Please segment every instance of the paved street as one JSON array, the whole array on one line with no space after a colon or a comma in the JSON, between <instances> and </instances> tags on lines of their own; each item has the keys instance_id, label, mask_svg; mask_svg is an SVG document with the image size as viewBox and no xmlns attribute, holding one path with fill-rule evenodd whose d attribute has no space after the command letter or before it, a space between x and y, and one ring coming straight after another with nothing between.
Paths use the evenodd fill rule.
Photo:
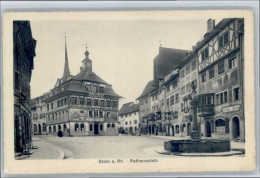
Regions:
<instances>
[{"instance_id":1,"label":"paved street","mask_svg":"<svg viewBox=\"0 0 260 178\"><path fill-rule=\"evenodd\" d=\"M137 136L104 136L96 137L92 136L88 137L68 137L46 136L33 136L43 140L47 142L61 150L65 153L65 158L86 159L97 158L138 158L142 157L149 158L168 157L168 155L162 155L155 152L152 148L163 146L164 142L169 139L163 138L158 138L142 136L143 137Z\"/></svg>"},{"instance_id":2,"label":"paved street","mask_svg":"<svg viewBox=\"0 0 260 178\"><path fill-rule=\"evenodd\" d=\"M179 157L181 156L162 154L158 154L165 152L163 146L165 141L172 139L184 139L182 138L171 137L161 136L99 136L77 137L68 137L48 136L42 135L40 136L33 136L34 145L38 146L39 148L35 150L33 154L28 159L90 159L122 158L156 158ZM244 143L231 142L232 149L244 149Z\"/></svg>"}]
</instances>

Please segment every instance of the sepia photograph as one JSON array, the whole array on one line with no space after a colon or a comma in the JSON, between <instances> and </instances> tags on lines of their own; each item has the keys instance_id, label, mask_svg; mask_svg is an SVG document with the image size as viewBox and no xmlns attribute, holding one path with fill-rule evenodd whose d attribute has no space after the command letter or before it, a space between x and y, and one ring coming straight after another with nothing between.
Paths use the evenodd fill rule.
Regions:
<instances>
[{"instance_id":1,"label":"sepia photograph","mask_svg":"<svg viewBox=\"0 0 260 178\"><path fill-rule=\"evenodd\" d=\"M254 123L254 72L253 41L253 17L250 11L217 12L213 11L158 11L112 12L64 12L6 13L4 20L4 33L9 32L4 37L5 57L8 53L8 62L4 61L4 82L8 83L8 95L4 95L4 108L8 108L8 118L4 118L5 138L10 138L5 144L5 159L13 173L21 171L32 173L14 164L35 165L35 174L42 164L47 166L38 173L45 173L108 172L149 172L194 171L200 167L196 162L206 165L200 171L223 171L227 169L240 171L253 169L255 156ZM57 165L57 170L47 168L51 165ZM81 168L85 164L92 165L92 168ZM13 100L5 101L7 96L13 96ZM179 163L185 168L174 166Z\"/></svg>"}]
</instances>

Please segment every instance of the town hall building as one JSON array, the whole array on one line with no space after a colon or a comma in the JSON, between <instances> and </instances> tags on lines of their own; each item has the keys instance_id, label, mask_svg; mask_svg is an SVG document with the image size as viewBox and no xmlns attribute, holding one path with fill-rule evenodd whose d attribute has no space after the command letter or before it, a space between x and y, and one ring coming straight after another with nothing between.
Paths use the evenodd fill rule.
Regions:
<instances>
[{"instance_id":1,"label":"town hall building","mask_svg":"<svg viewBox=\"0 0 260 178\"><path fill-rule=\"evenodd\" d=\"M45 100L46 106L46 118L47 134L56 134L60 129L66 136L77 136L114 135L118 135L118 121L117 117L118 107L118 102L121 97L113 91L112 85L109 84L92 71L92 61L89 57L89 53L86 48L85 57L82 62L82 67L80 67L80 72L74 76L70 74L67 51L66 38L65 36L65 63L63 76L57 80L54 88L48 92L47 97Z\"/></svg>"}]
</instances>

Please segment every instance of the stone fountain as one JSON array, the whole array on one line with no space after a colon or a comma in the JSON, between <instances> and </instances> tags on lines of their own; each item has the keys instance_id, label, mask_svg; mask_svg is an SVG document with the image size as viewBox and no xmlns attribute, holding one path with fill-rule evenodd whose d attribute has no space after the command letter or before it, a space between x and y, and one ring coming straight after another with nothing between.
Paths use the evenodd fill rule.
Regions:
<instances>
[{"instance_id":1,"label":"stone fountain","mask_svg":"<svg viewBox=\"0 0 260 178\"><path fill-rule=\"evenodd\" d=\"M164 143L164 149L167 151L171 152L188 153L202 153L223 152L227 152L231 150L230 143L231 142L227 140L207 139L201 139L201 135L198 127L197 118L198 99L196 96L196 91L195 86L193 81L191 85L192 91L192 92L190 96L190 101L191 108L193 111L193 121L192 119L193 124L193 128L191 134L191 139L175 140L168 141Z\"/></svg>"}]
</instances>

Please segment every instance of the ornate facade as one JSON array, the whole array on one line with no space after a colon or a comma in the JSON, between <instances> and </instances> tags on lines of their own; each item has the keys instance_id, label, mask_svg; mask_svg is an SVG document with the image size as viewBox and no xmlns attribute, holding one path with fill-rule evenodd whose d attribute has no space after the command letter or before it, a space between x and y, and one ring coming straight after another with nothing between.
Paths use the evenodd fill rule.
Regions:
<instances>
[{"instance_id":1,"label":"ornate facade","mask_svg":"<svg viewBox=\"0 0 260 178\"><path fill-rule=\"evenodd\" d=\"M243 97L243 67L244 63L243 40L244 23L243 19L223 19L216 27L213 20L209 19L208 24L208 31L205 35L204 39L197 44L196 51L198 55L199 63L198 67L200 83L199 95L200 105L198 109L198 113L201 118L201 132L207 137L245 141L245 129Z\"/></svg>"},{"instance_id":2,"label":"ornate facade","mask_svg":"<svg viewBox=\"0 0 260 178\"><path fill-rule=\"evenodd\" d=\"M192 51L186 51L186 54L181 59L175 60L175 65L166 60L169 56L163 55L160 57L165 60L159 60L157 56L154 62L154 85L152 89L148 91L146 86L142 95L138 98L140 102L141 122L146 133L158 135L180 136L183 137L190 136L193 129L193 119L194 111L190 104L192 87L194 88L198 102L196 106L198 129L203 137L240 141L245 142L245 135L243 93L243 80L244 50L243 44L244 38L243 34L244 28L244 23L243 19L222 19L215 27L215 21L210 19L207 21L207 31L203 40L198 42ZM144 118L142 114L142 99L146 99L147 96L150 96L148 104L150 104L151 112L146 114ZM161 67L167 69L159 75ZM169 71L169 66L173 67Z\"/></svg>"},{"instance_id":3,"label":"ornate facade","mask_svg":"<svg viewBox=\"0 0 260 178\"><path fill-rule=\"evenodd\" d=\"M107 83L92 71L92 61L89 57L89 52L85 50L85 57L80 68L80 72L76 76L70 75L66 42L65 40L65 63L63 77L57 80L55 87L47 94L47 98L43 101L46 103L46 115L47 134L56 134L60 129L65 135L72 136L81 136L85 135L89 136L102 135L118 135L118 121L117 117L118 107L118 102L121 97L115 93L111 85Z\"/></svg>"}]
</instances>

